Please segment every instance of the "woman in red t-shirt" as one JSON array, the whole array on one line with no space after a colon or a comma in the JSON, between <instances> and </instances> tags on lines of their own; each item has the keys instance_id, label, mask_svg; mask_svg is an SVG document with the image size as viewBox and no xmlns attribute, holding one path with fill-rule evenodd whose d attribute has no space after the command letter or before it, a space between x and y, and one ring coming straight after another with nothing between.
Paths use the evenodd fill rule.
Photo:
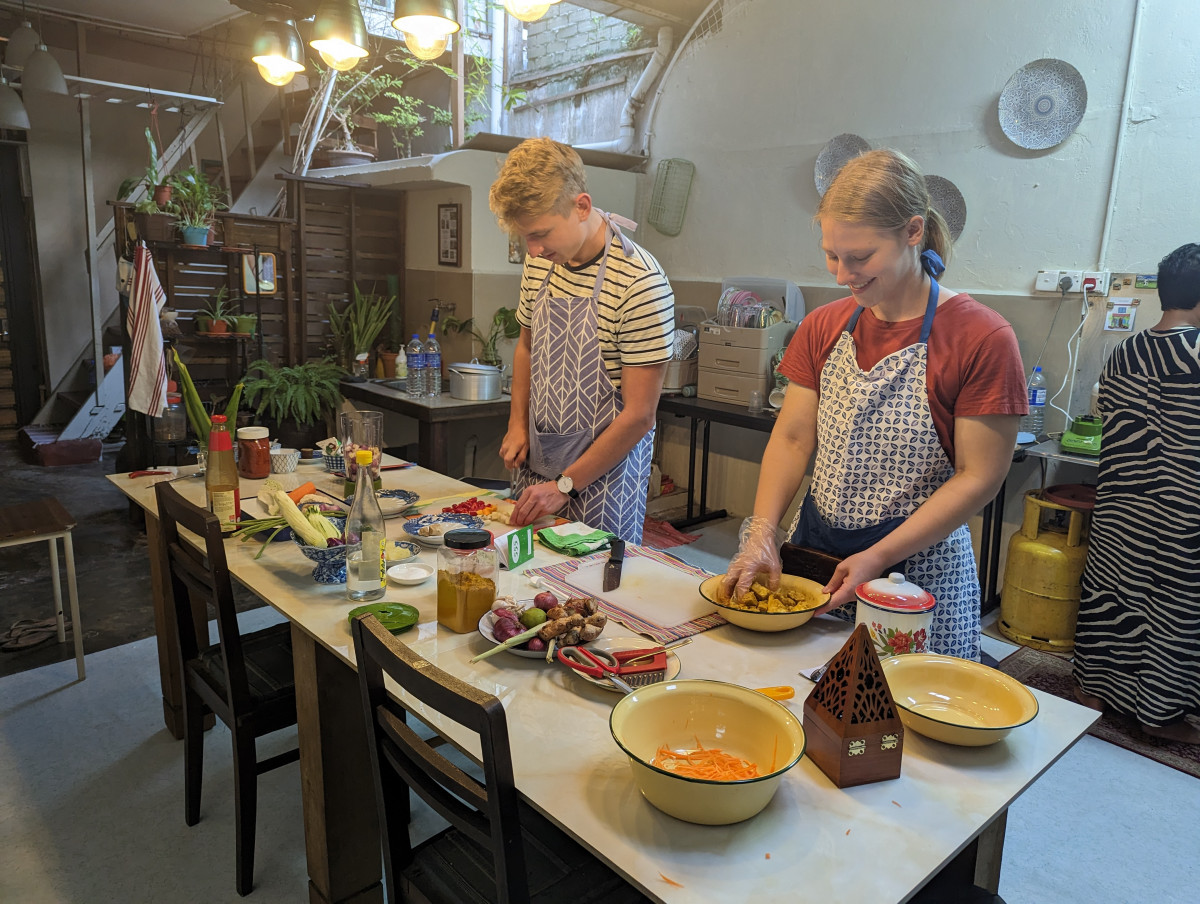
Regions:
<instances>
[{"instance_id":1,"label":"woman in red t-shirt","mask_svg":"<svg viewBox=\"0 0 1200 904\"><path fill-rule=\"evenodd\" d=\"M730 565L725 587L740 592L762 571L776 584L781 568L775 531L816 452L812 484L788 532L791 542L843 558L825 590L832 597L821 613L854 601L856 585L896 569L937 598L929 650L978 660L980 588L966 520L994 496L1008 471L1020 416L1027 412L1021 358L1011 327L991 309L938 283L951 242L945 221L931 207L923 175L910 159L892 150L871 151L845 164L817 209L827 269L853 295L815 311L798 327L780 369L792 382L762 460L753 516L743 525L741 548Z\"/></svg>"}]
</instances>

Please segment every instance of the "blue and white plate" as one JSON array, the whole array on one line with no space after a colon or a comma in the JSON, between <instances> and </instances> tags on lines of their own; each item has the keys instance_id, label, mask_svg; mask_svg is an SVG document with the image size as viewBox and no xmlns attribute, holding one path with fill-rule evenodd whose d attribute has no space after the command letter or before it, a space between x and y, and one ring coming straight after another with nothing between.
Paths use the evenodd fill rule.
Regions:
<instances>
[{"instance_id":1,"label":"blue and white plate","mask_svg":"<svg viewBox=\"0 0 1200 904\"><path fill-rule=\"evenodd\" d=\"M399 516L410 509L419 497L417 493L401 489L384 489L375 492L385 519ZM354 497L353 494L345 499L347 506L352 506Z\"/></svg>"},{"instance_id":2,"label":"blue and white plate","mask_svg":"<svg viewBox=\"0 0 1200 904\"><path fill-rule=\"evenodd\" d=\"M445 543L441 534L431 535L424 535L420 533L421 528L436 525L445 525L446 530L462 528L483 528L485 522L480 518L472 515L452 513L426 515L410 519L402 525L404 532L419 542L429 546L440 546Z\"/></svg>"}]
</instances>

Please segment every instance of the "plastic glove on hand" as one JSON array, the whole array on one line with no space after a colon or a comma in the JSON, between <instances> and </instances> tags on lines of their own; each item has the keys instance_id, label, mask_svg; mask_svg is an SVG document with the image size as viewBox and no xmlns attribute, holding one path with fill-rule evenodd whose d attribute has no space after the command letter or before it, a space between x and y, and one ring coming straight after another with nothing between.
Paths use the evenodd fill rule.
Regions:
<instances>
[{"instance_id":1,"label":"plastic glove on hand","mask_svg":"<svg viewBox=\"0 0 1200 904\"><path fill-rule=\"evenodd\" d=\"M744 594L760 573L766 574L769 588L777 589L780 582L781 567L775 525L765 517L751 516L744 521L739 534L739 550L732 560L721 586L721 592L726 600Z\"/></svg>"}]
</instances>

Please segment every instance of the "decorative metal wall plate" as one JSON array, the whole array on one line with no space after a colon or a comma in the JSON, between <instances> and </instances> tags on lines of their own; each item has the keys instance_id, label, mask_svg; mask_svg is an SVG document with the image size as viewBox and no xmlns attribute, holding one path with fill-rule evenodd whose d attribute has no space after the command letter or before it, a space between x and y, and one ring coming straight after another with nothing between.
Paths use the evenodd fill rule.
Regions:
<instances>
[{"instance_id":1,"label":"decorative metal wall plate","mask_svg":"<svg viewBox=\"0 0 1200 904\"><path fill-rule=\"evenodd\" d=\"M871 150L870 144L860 136L850 133L844 133L836 136L829 141L817 156L814 171L814 181L819 196L823 196L840 170L848 161L862 153Z\"/></svg>"},{"instance_id":2,"label":"decorative metal wall plate","mask_svg":"<svg viewBox=\"0 0 1200 904\"><path fill-rule=\"evenodd\" d=\"M1058 145L1071 135L1083 118L1087 103L1087 90L1083 78L1075 67L1065 61L1047 58L1028 63L1011 76L1000 95L998 110L1000 125L1007 137L1020 147L1028 149L1045 149Z\"/></svg>"},{"instance_id":3,"label":"decorative metal wall plate","mask_svg":"<svg viewBox=\"0 0 1200 904\"><path fill-rule=\"evenodd\" d=\"M947 223L953 240L957 241L964 229L966 217L966 206L963 196L955 184L946 178L935 175L927 175L925 179L930 198L931 206L940 213Z\"/></svg>"}]
</instances>

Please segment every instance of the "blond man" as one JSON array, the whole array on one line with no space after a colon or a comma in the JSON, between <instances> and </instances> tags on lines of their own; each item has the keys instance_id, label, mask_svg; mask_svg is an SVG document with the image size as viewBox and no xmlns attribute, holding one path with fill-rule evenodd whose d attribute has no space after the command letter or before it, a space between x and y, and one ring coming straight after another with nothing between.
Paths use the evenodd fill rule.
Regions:
<instances>
[{"instance_id":1,"label":"blond man","mask_svg":"<svg viewBox=\"0 0 1200 904\"><path fill-rule=\"evenodd\" d=\"M517 313L522 329L514 356L512 405L508 430L499 452L507 467L517 470L513 525L524 525L552 512L612 532L628 542L641 543L657 404L672 348L674 297L662 268L651 255L622 234L617 218L592 205L582 162L574 149L547 138L527 139L510 153L489 195L489 203L502 228L524 239L527 248Z\"/></svg>"}]
</instances>

